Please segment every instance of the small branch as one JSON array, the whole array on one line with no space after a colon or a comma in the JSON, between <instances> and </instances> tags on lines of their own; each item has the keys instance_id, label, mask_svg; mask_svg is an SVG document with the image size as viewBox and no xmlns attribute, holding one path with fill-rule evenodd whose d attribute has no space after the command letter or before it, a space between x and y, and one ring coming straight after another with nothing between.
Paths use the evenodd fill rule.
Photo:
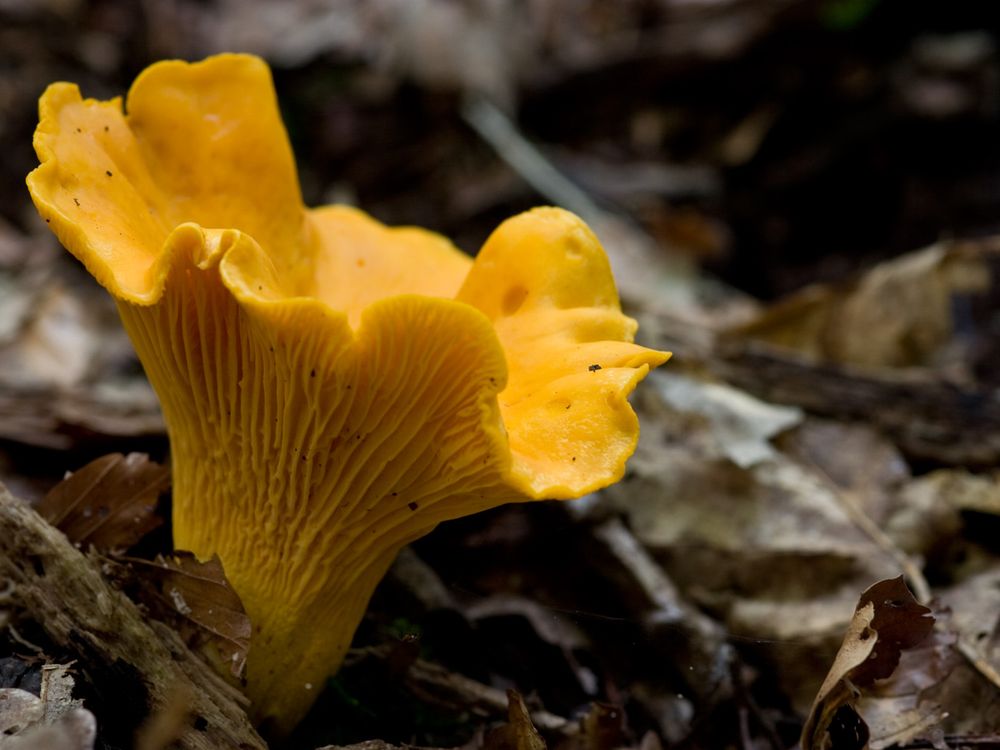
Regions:
<instances>
[{"instance_id":1,"label":"small branch","mask_svg":"<svg viewBox=\"0 0 1000 750\"><path fill-rule=\"evenodd\" d=\"M835 482L824 469L814 462L809 460L809 465L838 501L855 525L885 554L890 557L903 573L913 589L917 601L926 605L931 599L931 589L920 568L913 559L894 542L863 509L852 491L846 489Z\"/></svg>"},{"instance_id":2,"label":"small branch","mask_svg":"<svg viewBox=\"0 0 1000 750\"><path fill-rule=\"evenodd\" d=\"M175 746L186 750L214 750L221 747L238 747L247 750L264 750L266 745L250 724L245 712L246 698L189 651L177 633L161 623L147 621L132 601L109 585L102 575L98 563L81 553L59 532L0 484L0 580L12 586L11 601L30 615L54 642L78 653L82 662L98 671L126 664L137 676L148 697L148 707L151 714L175 710L178 693L189 694L190 721Z\"/></svg>"},{"instance_id":3,"label":"small branch","mask_svg":"<svg viewBox=\"0 0 1000 750\"><path fill-rule=\"evenodd\" d=\"M550 201L575 213L589 223L598 222L604 213L588 195L560 172L537 147L525 138L501 109L484 97L468 97L462 108L462 114L467 123L492 147L499 157L519 175L536 191Z\"/></svg>"},{"instance_id":4,"label":"small branch","mask_svg":"<svg viewBox=\"0 0 1000 750\"><path fill-rule=\"evenodd\" d=\"M1000 673L978 653L975 647L965 638L960 635L955 647L970 664L978 672L993 685L1000 690Z\"/></svg>"},{"instance_id":5,"label":"small branch","mask_svg":"<svg viewBox=\"0 0 1000 750\"><path fill-rule=\"evenodd\" d=\"M987 735L945 735L942 739L944 746L958 748L965 747L1000 748L1000 734L995 733ZM936 748L941 746L934 741L927 739L917 739L912 741L897 745L898 750L908 750L920 748Z\"/></svg>"},{"instance_id":6,"label":"small branch","mask_svg":"<svg viewBox=\"0 0 1000 750\"><path fill-rule=\"evenodd\" d=\"M507 716L508 700L505 691L494 688L448 669L438 664L418 658L408 665L402 675L402 679L413 694L425 702L451 709L471 710L485 716L496 718ZM543 710L530 711L531 721L538 729L564 735L573 735L577 729L577 724L565 718ZM371 659L386 662L391 658L392 647L378 646L353 650L349 653L348 660L353 665Z\"/></svg>"},{"instance_id":7,"label":"small branch","mask_svg":"<svg viewBox=\"0 0 1000 750\"><path fill-rule=\"evenodd\" d=\"M699 357L713 374L733 385L769 402L798 406L812 413L844 421L857 420L873 424L885 431L907 456L953 465L993 467L1000 459L1000 403L993 389L960 386L946 382L915 380L897 372L866 370L856 367L811 361L797 353L753 341L721 340L708 347L702 346Z\"/></svg>"}]
</instances>

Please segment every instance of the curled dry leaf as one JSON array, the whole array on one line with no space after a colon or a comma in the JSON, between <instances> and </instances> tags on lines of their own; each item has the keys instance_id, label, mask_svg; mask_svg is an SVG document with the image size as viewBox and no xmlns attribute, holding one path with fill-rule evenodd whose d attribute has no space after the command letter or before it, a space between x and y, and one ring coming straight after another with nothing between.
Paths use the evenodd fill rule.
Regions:
<instances>
[{"instance_id":1,"label":"curled dry leaf","mask_svg":"<svg viewBox=\"0 0 1000 750\"><path fill-rule=\"evenodd\" d=\"M986 293L993 283L990 264L1000 250L995 240L976 243L941 243L876 266L861 277L846 284L810 286L767 309L756 320L729 332L737 338L748 338L792 349L818 361L878 368L953 365L956 356L952 350L957 326L954 299Z\"/></svg>"},{"instance_id":2,"label":"curled dry leaf","mask_svg":"<svg viewBox=\"0 0 1000 750\"><path fill-rule=\"evenodd\" d=\"M0 746L5 750L93 750L96 734L96 718L82 706L82 701L72 698L74 682L69 673L69 665L46 664L42 667L40 696L17 688L0 688Z\"/></svg>"},{"instance_id":3,"label":"curled dry leaf","mask_svg":"<svg viewBox=\"0 0 1000 750\"><path fill-rule=\"evenodd\" d=\"M39 697L27 691L15 688L1 688L0 693L0 735L5 736L15 735L27 729L41 720L44 715L44 706Z\"/></svg>"},{"instance_id":4,"label":"curled dry leaf","mask_svg":"<svg viewBox=\"0 0 1000 750\"><path fill-rule=\"evenodd\" d=\"M29 390L0 385L0 437L16 443L59 450L70 450L102 444L120 443L121 437L155 439L164 437L165 426L155 395L147 382L139 377L65 389L46 388Z\"/></svg>"},{"instance_id":5,"label":"curled dry leaf","mask_svg":"<svg viewBox=\"0 0 1000 750\"><path fill-rule=\"evenodd\" d=\"M947 735L963 736L990 734L1000 727L1000 702L995 684L986 675L1000 664L1000 565L993 565L940 592L941 604L949 609L950 623L959 639L968 646L963 656L956 659L954 666L942 682L930 690L930 697L948 709L949 714L942 727Z\"/></svg>"},{"instance_id":6,"label":"curled dry leaf","mask_svg":"<svg viewBox=\"0 0 1000 750\"><path fill-rule=\"evenodd\" d=\"M901 652L922 642L931 632L935 621L929 609L917 603L903 582L902 577L877 582L863 593L836 658L820 689L803 729L800 742L802 750L858 750L869 747L870 728L856 708L863 690L871 687L875 681L890 677L899 663Z\"/></svg>"},{"instance_id":7,"label":"curled dry leaf","mask_svg":"<svg viewBox=\"0 0 1000 750\"><path fill-rule=\"evenodd\" d=\"M708 448L718 455L728 459L741 468L746 469L775 456L775 450L770 441L777 435L802 423L804 416L800 409L766 403L728 385L705 382L680 374L653 372L650 377L664 403L672 409L682 412L704 424Z\"/></svg>"},{"instance_id":8,"label":"curled dry leaf","mask_svg":"<svg viewBox=\"0 0 1000 750\"><path fill-rule=\"evenodd\" d=\"M950 700L945 687L957 665L962 663L962 658L955 648L956 634L947 627L948 611L935 610L934 614L939 626L917 646L902 652L899 665L891 677L880 681L863 695L856 708L870 728L870 749L877 750L897 745L905 745L916 739L930 739L930 730L940 732L954 705Z\"/></svg>"},{"instance_id":9,"label":"curled dry leaf","mask_svg":"<svg viewBox=\"0 0 1000 750\"><path fill-rule=\"evenodd\" d=\"M532 722L530 714L521 695L516 690L507 690L508 704L508 719L507 723L493 729L485 735L483 745L483 750L545 750L546 744Z\"/></svg>"},{"instance_id":10,"label":"curled dry leaf","mask_svg":"<svg viewBox=\"0 0 1000 750\"><path fill-rule=\"evenodd\" d=\"M169 470L140 453L121 454L116 452L97 459L70 475L52 489L39 504L37 511L66 535L71 542L82 547L93 546L102 551L122 551L134 545L144 536L163 522L155 513L158 497L169 487Z\"/></svg>"},{"instance_id":11,"label":"curled dry leaf","mask_svg":"<svg viewBox=\"0 0 1000 750\"><path fill-rule=\"evenodd\" d=\"M238 595L229 584L217 555L202 563L189 552L176 552L168 558L158 557L154 562L130 557L127 561L140 570L144 579L153 585L138 594L159 618L176 622L178 630L191 647L201 651L222 672L228 671L234 678L243 679L251 633L251 624Z\"/></svg>"},{"instance_id":12,"label":"curled dry leaf","mask_svg":"<svg viewBox=\"0 0 1000 750\"><path fill-rule=\"evenodd\" d=\"M921 483L935 496L937 502L947 507L961 511L972 511L1000 516L1000 472L972 473L963 469L940 469L924 476Z\"/></svg>"}]
</instances>

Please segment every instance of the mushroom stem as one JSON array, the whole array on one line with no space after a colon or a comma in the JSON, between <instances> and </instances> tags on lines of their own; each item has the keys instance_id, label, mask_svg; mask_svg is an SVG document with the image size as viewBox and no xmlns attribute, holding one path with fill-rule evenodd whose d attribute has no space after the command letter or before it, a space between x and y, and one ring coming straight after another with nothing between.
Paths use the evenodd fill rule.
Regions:
<instances>
[{"instance_id":1,"label":"mushroom stem","mask_svg":"<svg viewBox=\"0 0 1000 750\"><path fill-rule=\"evenodd\" d=\"M482 419L494 408L482 395L481 381L503 382L503 372L469 370L469 381L442 388L432 369L458 370L469 365L468 349L479 335L425 344L430 373L413 373L429 385L416 393L398 388L394 377L382 382L365 369L372 356L358 357L352 331L335 330L347 322L331 316L324 326L297 326L284 318L278 326L266 314L233 296L219 267L233 239L207 232L181 236L161 300L147 307L119 300L120 315L162 405L172 447L174 546L206 558L217 552L255 627L248 659L247 689L258 722L269 720L279 735L290 730L301 719L325 681L339 667L372 592L401 547L428 532L441 521L519 498L497 481L504 463L492 438L482 438ZM375 362L388 369L397 359L392 351L375 352Z\"/></svg>"},{"instance_id":2,"label":"mushroom stem","mask_svg":"<svg viewBox=\"0 0 1000 750\"><path fill-rule=\"evenodd\" d=\"M41 97L34 145L40 164L26 180L37 210L59 239L117 300L121 316L162 406L173 451L175 546L205 558L216 552L256 627L248 658L248 690L256 716L287 732L308 709L321 679L337 669L372 590L399 548L444 521L513 500L576 498L619 480L638 439L638 420L627 399L643 376L670 356L633 344L636 323L622 313L607 257L596 237L578 217L556 207L533 209L500 224L473 261L442 237L416 228L388 228L354 208L304 208L268 67L253 55L222 54L194 64L166 60L142 72L124 102L84 99L75 84L53 83Z\"/></svg>"}]
</instances>

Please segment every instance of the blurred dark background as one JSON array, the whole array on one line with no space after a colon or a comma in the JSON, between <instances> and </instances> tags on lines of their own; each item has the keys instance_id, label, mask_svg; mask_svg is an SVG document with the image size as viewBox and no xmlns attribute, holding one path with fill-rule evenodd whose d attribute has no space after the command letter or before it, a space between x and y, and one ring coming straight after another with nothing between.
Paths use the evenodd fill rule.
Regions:
<instances>
[{"instance_id":1,"label":"blurred dark background","mask_svg":"<svg viewBox=\"0 0 1000 750\"><path fill-rule=\"evenodd\" d=\"M550 0L542 1L460 0L286 0L174 0L139 2L96 0L1 0L0 5L0 214L15 232L35 231L22 179L35 163L30 143L38 94L51 80L75 80L87 95L103 98L123 93L137 72L154 60L170 57L194 59L223 50L255 51L270 60L299 163L307 202L353 201L389 223L418 223L443 231L472 253L500 218L552 198L536 193L463 118L462 101L478 95L498 105L521 135L598 205L635 220L668 253L683 255L757 297L772 298L815 280L829 280L944 237L996 232L1000 215L1000 89L996 22L983 2L922 3L905 0Z\"/></svg>"}]
</instances>

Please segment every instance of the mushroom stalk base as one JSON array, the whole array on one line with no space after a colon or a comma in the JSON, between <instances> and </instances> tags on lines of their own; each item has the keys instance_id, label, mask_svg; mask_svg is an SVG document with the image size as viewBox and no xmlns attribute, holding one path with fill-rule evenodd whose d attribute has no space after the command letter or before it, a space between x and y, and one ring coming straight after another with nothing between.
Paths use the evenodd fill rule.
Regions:
<instances>
[{"instance_id":1,"label":"mushroom stalk base","mask_svg":"<svg viewBox=\"0 0 1000 750\"><path fill-rule=\"evenodd\" d=\"M159 301L149 307L119 302L120 315L160 401L172 443L174 546L205 558L217 553L253 624L246 688L257 720L269 720L279 733L291 730L307 711L326 678L338 669L372 592L401 547L433 529L439 522L520 498L500 481L507 464L496 399L482 383L502 383L504 365L476 352L494 345L479 332L451 326L445 336L434 319L403 330L392 317L407 314L406 300L375 310L356 339L345 320L316 305L258 306L236 298L224 282L209 238L204 247L180 248L190 262L176 262ZM412 366L399 368L409 355Z\"/></svg>"}]
</instances>

